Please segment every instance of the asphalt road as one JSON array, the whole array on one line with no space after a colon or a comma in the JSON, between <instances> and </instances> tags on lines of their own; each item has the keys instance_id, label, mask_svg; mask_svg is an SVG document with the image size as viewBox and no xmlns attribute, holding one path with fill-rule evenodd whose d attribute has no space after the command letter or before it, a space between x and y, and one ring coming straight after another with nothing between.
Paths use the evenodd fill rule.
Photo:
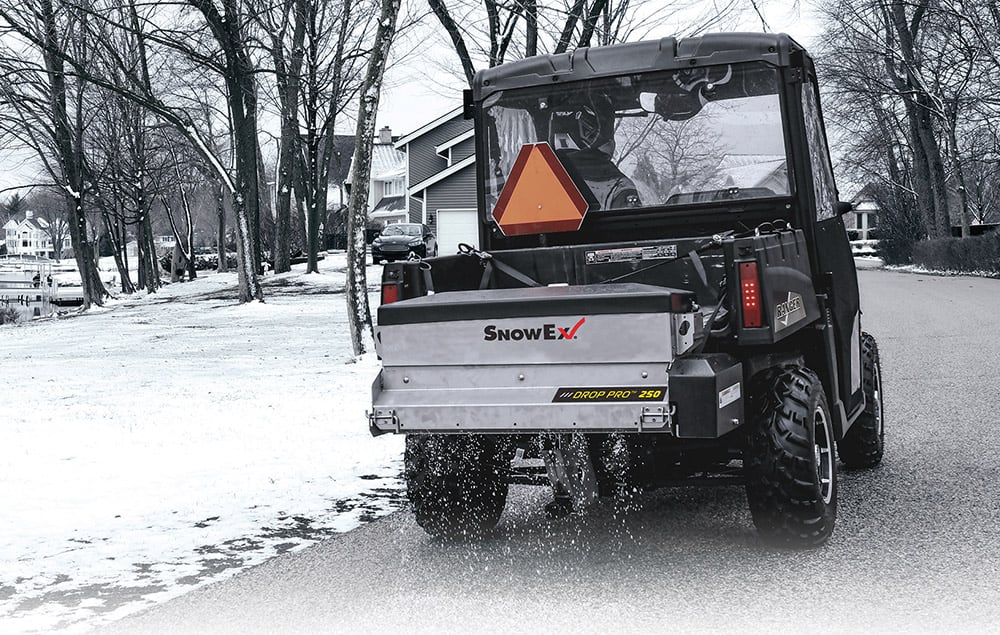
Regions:
<instances>
[{"instance_id":1,"label":"asphalt road","mask_svg":"<svg viewBox=\"0 0 1000 635\"><path fill-rule=\"evenodd\" d=\"M863 326L877 337L882 352L887 421L887 451L882 467L869 471L842 471L837 529L827 546L815 552L784 552L762 547L755 536L741 487L671 489L644 496L642 508L621 522L605 507L588 516L546 521L541 506L548 500L541 488L515 488L497 536L478 544L441 544L428 538L405 511L303 551L283 557L115 624L109 632L353 633L358 632L501 632L543 630L554 632L786 631L1000 631L1000 281L862 270Z\"/></svg>"}]
</instances>

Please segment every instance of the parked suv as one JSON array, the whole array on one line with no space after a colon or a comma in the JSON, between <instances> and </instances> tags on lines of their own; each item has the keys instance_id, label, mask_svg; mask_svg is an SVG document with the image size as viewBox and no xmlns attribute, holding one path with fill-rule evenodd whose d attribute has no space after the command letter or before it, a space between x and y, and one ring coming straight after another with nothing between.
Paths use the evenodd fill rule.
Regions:
<instances>
[{"instance_id":1,"label":"parked suv","mask_svg":"<svg viewBox=\"0 0 1000 635\"><path fill-rule=\"evenodd\" d=\"M390 261L401 259L407 259L412 254L422 257L437 256L437 243L434 235L426 225L415 223L394 223L386 226L372 243L372 258L374 264L380 264L383 260Z\"/></svg>"}]
</instances>

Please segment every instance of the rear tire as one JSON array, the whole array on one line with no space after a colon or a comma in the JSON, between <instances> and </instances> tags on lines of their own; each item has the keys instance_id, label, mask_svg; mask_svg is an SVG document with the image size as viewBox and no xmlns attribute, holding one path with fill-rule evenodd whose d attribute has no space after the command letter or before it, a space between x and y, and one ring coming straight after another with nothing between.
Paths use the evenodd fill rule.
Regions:
<instances>
[{"instance_id":1,"label":"rear tire","mask_svg":"<svg viewBox=\"0 0 1000 635\"><path fill-rule=\"evenodd\" d=\"M835 446L832 419L821 381L811 370L798 367L789 367L766 374L756 387L748 448L744 460L747 496L754 523L762 539L773 545L795 548L815 548L825 543L834 529L837 501Z\"/></svg>"},{"instance_id":2,"label":"rear tire","mask_svg":"<svg viewBox=\"0 0 1000 635\"><path fill-rule=\"evenodd\" d=\"M881 462L884 451L884 429L882 385L879 353L876 341L870 334L862 332L861 337L862 386L865 397L865 409L838 444L838 450L841 461L850 468L870 468L876 466Z\"/></svg>"},{"instance_id":3,"label":"rear tire","mask_svg":"<svg viewBox=\"0 0 1000 635\"><path fill-rule=\"evenodd\" d=\"M510 457L501 438L482 435L407 435L404 462L408 496L417 522L430 536L443 539L479 538L494 528L499 520L506 503L510 465Z\"/></svg>"}]
</instances>

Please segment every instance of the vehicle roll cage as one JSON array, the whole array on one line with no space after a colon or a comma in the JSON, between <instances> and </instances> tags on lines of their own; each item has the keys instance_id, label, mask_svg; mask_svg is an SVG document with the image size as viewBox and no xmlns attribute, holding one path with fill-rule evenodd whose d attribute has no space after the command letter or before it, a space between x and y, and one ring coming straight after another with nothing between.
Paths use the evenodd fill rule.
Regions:
<instances>
[{"instance_id":1,"label":"vehicle roll cage","mask_svg":"<svg viewBox=\"0 0 1000 635\"><path fill-rule=\"evenodd\" d=\"M693 229L708 233L729 229L752 229L763 223L780 219L793 226L802 228L811 238L815 230L816 206L801 89L803 85L815 82L814 63L802 46L786 34L728 33L681 39L669 38L648 42L629 43L597 48L583 48L562 54L538 56L478 72L475 76L472 89L465 92L465 115L475 119L477 156L487 156L483 101L501 91L550 84L554 85L629 74L676 70L759 61L776 66L781 80L780 101L787 128L785 147L792 192L786 196L729 201L711 201L668 206L649 206L638 212L631 210L610 210L587 216L577 235L561 237L557 234L505 237L490 217L484 185L487 177L485 161L477 161L477 198L480 211L480 245L486 250L500 250L535 245L589 242L610 232L628 236L630 227L640 237L646 226L683 227L688 236Z\"/></svg>"}]
</instances>

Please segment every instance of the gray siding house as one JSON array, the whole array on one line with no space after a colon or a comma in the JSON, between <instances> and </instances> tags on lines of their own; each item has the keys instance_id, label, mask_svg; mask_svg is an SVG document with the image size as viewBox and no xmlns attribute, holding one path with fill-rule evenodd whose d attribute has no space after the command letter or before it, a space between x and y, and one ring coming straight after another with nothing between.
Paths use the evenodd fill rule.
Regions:
<instances>
[{"instance_id":1,"label":"gray siding house","mask_svg":"<svg viewBox=\"0 0 1000 635\"><path fill-rule=\"evenodd\" d=\"M407 167L406 186L409 221L426 223L437 236L440 255L456 253L459 242L478 246L478 217L476 208L475 157L473 122L462 118L462 108L456 108L396 141L395 148L405 153Z\"/></svg>"},{"instance_id":2,"label":"gray siding house","mask_svg":"<svg viewBox=\"0 0 1000 635\"><path fill-rule=\"evenodd\" d=\"M389 127L382 127L372 148L368 203L368 216L370 221L376 221L380 227L388 223L407 221L407 211L405 201L406 157L396 146ZM353 156L345 183L350 186L350 176L353 166Z\"/></svg>"}]
</instances>

